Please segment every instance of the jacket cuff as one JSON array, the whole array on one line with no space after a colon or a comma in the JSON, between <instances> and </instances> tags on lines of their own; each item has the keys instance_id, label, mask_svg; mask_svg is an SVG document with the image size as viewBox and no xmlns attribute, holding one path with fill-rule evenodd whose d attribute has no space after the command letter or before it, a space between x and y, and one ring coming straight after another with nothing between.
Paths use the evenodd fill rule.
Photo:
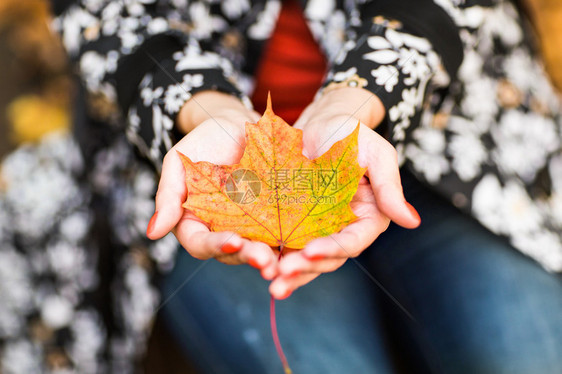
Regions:
<instances>
[{"instance_id":1,"label":"jacket cuff","mask_svg":"<svg viewBox=\"0 0 562 374\"><path fill-rule=\"evenodd\" d=\"M191 44L182 51L178 51L168 58L158 62L143 78L137 88L137 96L128 111L127 137L159 170L163 157L169 150L183 135L177 129L175 122L178 114L185 102L198 92L208 90L218 91L234 95L249 104L249 101L237 86L236 79L229 61L214 53L201 51L197 45Z\"/></svg>"},{"instance_id":2,"label":"jacket cuff","mask_svg":"<svg viewBox=\"0 0 562 374\"><path fill-rule=\"evenodd\" d=\"M439 56L434 50L430 42L425 38L413 35L403 30L400 22L376 16L373 21L358 30L357 42L347 41L345 50L337 56L324 84L324 90L329 90L336 87L347 86L364 88L380 98L386 110L386 120L390 131L389 138L395 144L401 142L405 139L407 129L416 121L423 102L427 85L430 79L437 79L448 81L449 79Z\"/></svg>"}]
</instances>

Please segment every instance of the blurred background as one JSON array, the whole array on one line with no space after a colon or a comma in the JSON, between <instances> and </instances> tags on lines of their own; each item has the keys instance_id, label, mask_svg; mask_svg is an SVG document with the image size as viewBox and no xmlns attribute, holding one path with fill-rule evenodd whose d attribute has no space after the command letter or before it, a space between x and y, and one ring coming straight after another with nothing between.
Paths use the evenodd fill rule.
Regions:
<instances>
[{"instance_id":1,"label":"blurred background","mask_svg":"<svg viewBox=\"0 0 562 374\"><path fill-rule=\"evenodd\" d=\"M43 0L1 0L0 6L0 155L4 155L19 143L38 140L45 133L58 129L69 128L69 105L72 87L67 60L59 40L50 31L49 25L50 19L48 2Z\"/></svg>"}]
</instances>

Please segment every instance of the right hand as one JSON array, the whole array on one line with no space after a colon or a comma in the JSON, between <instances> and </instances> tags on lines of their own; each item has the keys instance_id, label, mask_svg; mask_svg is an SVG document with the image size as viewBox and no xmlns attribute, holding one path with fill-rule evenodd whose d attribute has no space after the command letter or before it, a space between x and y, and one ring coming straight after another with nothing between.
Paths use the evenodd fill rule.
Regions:
<instances>
[{"instance_id":1,"label":"right hand","mask_svg":"<svg viewBox=\"0 0 562 374\"><path fill-rule=\"evenodd\" d=\"M156 197L156 211L147 228L147 237L154 240L161 238L172 231L179 242L193 257L204 260L212 258L227 264L240 264L247 263L261 270L262 276L267 279L273 279L277 274L277 259L271 248L266 244L242 238L235 232L211 232L207 224L198 218L190 211L181 207L188 195L185 179L185 171L177 151L181 152L195 162L206 161L216 164L233 164L239 161L243 153L245 145L245 122L257 122L259 115L255 112L248 109L236 98L222 93L208 91L197 94L185 104L178 116L178 127L188 134L177 143L164 157L161 176Z\"/></svg>"},{"instance_id":2,"label":"right hand","mask_svg":"<svg viewBox=\"0 0 562 374\"><path fill-rule=\"evenodd\" d=\"M357 191L349 205L358 219L336 233L310 241L302 250L289 253L279 261L279 274L269 287L270 293L276 298L286 298L296 289L308 283L321 274L334 271L343 265L349 258L359 256L380 234L386 230L391 220L406 228L416 228L420 223L420 217L413 207L405 200L401 184L397 154L393 146L373 130L385 116L385 110L381 101L371 93L361 88L345 87L330 91L321 96L308 106L293 127L303 129L303 154L310 159L314 159L327 152L334 143L350 134L359 124L357 163L361 166L367 168L366 174L360 179Z\"/></svg>"}]
</instances>

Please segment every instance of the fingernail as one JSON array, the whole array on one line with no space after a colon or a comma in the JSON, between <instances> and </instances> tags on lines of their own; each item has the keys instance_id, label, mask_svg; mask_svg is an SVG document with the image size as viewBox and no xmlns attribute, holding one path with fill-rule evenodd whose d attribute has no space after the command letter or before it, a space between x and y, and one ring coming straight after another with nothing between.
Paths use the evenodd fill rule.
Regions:
<instances>
[{"instance_id":1,"label":"fingernail","mask_svg":"<svg viewBox=\"0 0 562 374\"><path fill-rule=\"evenodd\" d=\"M234 253L240 250L240 248L239 246L235 246L232 244L228 242L226 243L225 243L221 246L221 250L225 253L232 254L230 253Z\"/></svg>"},{"instance_id":2,"label":"fingernail","mask_svg":"<svg viewBox=\"0 0 562 374\"><path fill-rule=\"evenodd\" d=\"M326 255L318 253L309 255L305 252L303 253L306 258L313 261L318 260L320 260L326 257L324 256Z\"/></svg>"},{"instance_id":3,"label":"fingernail","mask_svg":"<svg viewBox=\"0 0 562 374\"><path fill-rule=\"evenodd\" d=\"M292 293L292 290L288 289L280 296L276 298L280 300L288 298Z\"/></svg>"},{"instance_id":4,"label":"fingernail","mask_svg":"<svg viewBox=\"0 0 562 374\"><path fill-rule=\"evenodd\" d=\"M290 277L293 277L298 275L301 274L301 271L297 269L295 270L294 270L286 276Z\"/></svg>"},{"instance_id":5,"label":"fingernail","mask_svg":"<svg viewBox=\"0 0 562 374\"><path fill-rule=\"evenodd\" d=\"M314 249L314 248L311 250L307 248L302 252L303 256L310 260L317 260L321 259L325 257L325 254L320 252L319 251Z\"/></svg>"},{"instance_id":6,"label":"fingernail","mask_svg":"<svg viewBox=\"0 0 562 374\"><path fill-rule=\"evenodd\" d=\"M149 222L147 227L146 234L148 236L151 234L154 229L158 213L158 211L156 211L151 218Z\"/></svg>"},{"instance_id":7,"label":"fingernail","mask_svg":"<svg viewBox=\"0 0 562 374\"><path fill-rule=\"evenodd\" d=\"M248 264L257 269L261 269L262 266L261 266L255 259L251 258L248 260Z\"/></svg>"},{"instance_id":8,"label":"fingernail","mask_svg":"<svg viewBox=\"0 0 562 374\"><path fill-rule=\"evenodd\" d=\"M417 211L410 203L406 202L406 206L407 206L413 218L415 218L417 222L420 222L421 220L419 213Z\"/></svg>"}]
</instances>

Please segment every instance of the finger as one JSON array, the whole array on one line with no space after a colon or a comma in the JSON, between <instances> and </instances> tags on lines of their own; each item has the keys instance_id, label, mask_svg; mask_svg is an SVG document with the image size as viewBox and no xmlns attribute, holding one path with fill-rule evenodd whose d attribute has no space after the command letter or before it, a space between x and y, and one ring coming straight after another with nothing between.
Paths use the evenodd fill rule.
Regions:
<instances>
[{"instance_id":1,"label":"finger","mask_svg":"<svg viewBox=\"0 0 562 374\"><path fill-rule=\"evenodd\" d=\"M221 251L217 251L217 255L213 257L218 261L227 265L238 265L244 264L246 263L242 260L241 260L239 255L237 254L223 254L219 252Z\"/></svg>"},{"instance_id":2,"label":"finger","mask_svg":"<svg viewBox=\"0 0 562 374\"><path fill-rule=\"evenodd\" d=\"M267 261L265 265L257 268L260 269L262 277L267 280L271 280L278 275L278 268L279 252L261 242L260 245L264 246L264 250L269 258L268 263Z\"/></svg>"},{"instance_id":3,"label":"finger","mask_svg":"<svg viewBox=\"0 0 562 374\"><path fill-rule=\"evenodd\" d=\"M173 148L164 158L160 180L156 197L156 205L155 212L147 228L147 237L154 240L163 237L175 227L182 217L184 209L182 206L187 197L187 190L185 182L185 172L181 160Z\"/></svg>"},{"instance_id":4,"label":"finger","mask_svg":"<svg viewBox=\"0 0 562 374\"><path fill-rule=\"evenodd\" d=\"M372 243L388 226L389 220L384 217L380 216L367 217L361 218L351 224L340 231L329 236L316 239L307 244L301 253L307 258L314 260L325 258L343 258L356 257Z\"/></svg>"},{"instance_id":5,"label":"finger","mask_svg":"<svg viewBox=\"0 0 562 374\"><path fill-rule=\"evenodd\" d=\"M271 280L278 276L277 259L276 259L262 269L261 272L262 277L266 280Z\"/></svg>"},{"instance_id":6,"label":"finger","mask_svg":"<svg viewBox=\"0 0 562 374\"><path fill-rule=\"evenodd\" d=\"M275 256L271 248L267 245L265 243L252 241L248 240L244 240L244 243L239 253L241 260L257 269L261 270L265 268L271 264L276 262Z\"/></svg>"},{"instance_id":7,"label":"finger","mask_svg":"<svg viewBox=\"0 0 562 374\"><path fill-rule=\"evenodd\" d=\"M397 224L406 228L415 228L419 226L421 220L416 210L406 201L404 196L400 178L397 153L393 146L381 137L373 133L371 138L372 140L366 151L367 175L374 193L378 209L389 218Z\"/></svg>"},{"instance_id":8,"label":"finger","mask_svg":"<svg viewBox=\"0 0 562 374\"><path fill-rule=\"evenodd\" d=\"M242 248L243 242L239 236L233 232L210 232L207 226L202 222L192 218L182 218L174 230L174 234L182 246L194 257L198 259L205 260L224 253L233 253L238 251Z\"/></svg>"},{"instance_id":9,"label":"finger","mask_svg":"<svg viewBox=\"0 0 562 374\"><path fill-rule=\"evenodd\" d=\"M335 271L347 261L347 258L331 258L315 260L311 260L305 257L300 253L295 252L288 255L281 259L279 263L279 274L282 276L295 276L306 273L326 273Z\"/></svg>"},{"instance_id":10,"label":"finger","mask_svg":"<svg viewBox=\"0 0 562 374\"><path fill-rule=\"evenodd\" d=\"M277 257L271 248L266 244L259 242L255 242L244 239L242 239L242 246L239 248L232 247L227 243L221 247L221 251L217 251L217 255L213 256L219 261L228 265L233 265L248 264L259 270L263 278L267 280L271 280L278 274L277 269Z\"/></svg>"},{"instance_id":11,"label":"finger","mask_svg":"<svg viewBox=\"0 0 562 374\"><path fill-rule=\"evenodd\" d=\"M314 279L320 275L320 273L309 273L291 277L278 277L270 283L269 290L270 294L276 299L285 299L289 297L296 289L310 282Z\"/></svg>"}]
</instances>

